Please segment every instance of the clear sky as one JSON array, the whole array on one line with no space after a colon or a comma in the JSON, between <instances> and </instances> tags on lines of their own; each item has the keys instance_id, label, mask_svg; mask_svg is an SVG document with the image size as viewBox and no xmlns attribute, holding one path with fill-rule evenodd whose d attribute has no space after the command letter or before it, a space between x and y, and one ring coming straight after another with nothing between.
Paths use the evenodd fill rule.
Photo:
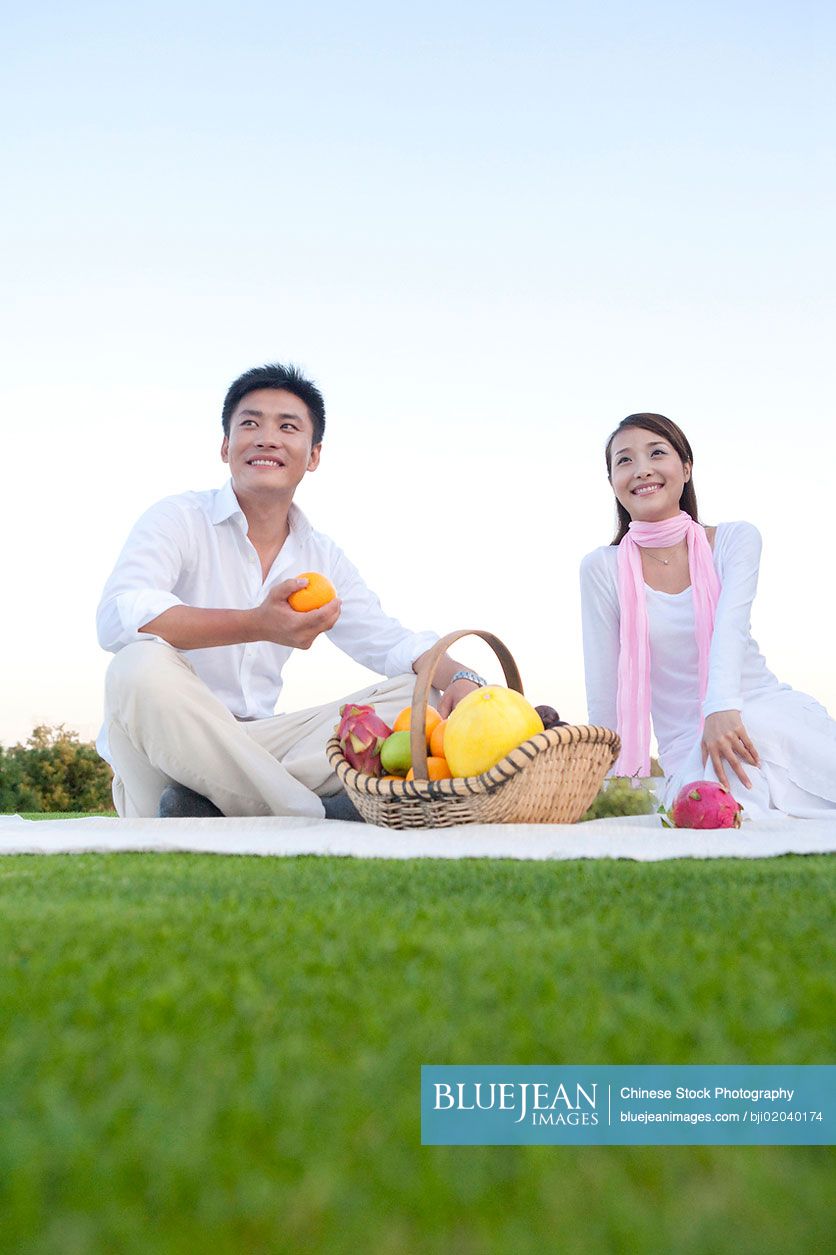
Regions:
<instances>
[{"instance_id":1,"label":"clear sky","mask_svg":"<svg viewBox=\"0 0 836 1255\"><path fill-rule=\"evenodd\" d=\"M47 3L5 15L2 344L4 642L0 741L12 744L44 720L95 734L107 657L97 648L93 617L102 585L136 516L162 495L221 483L219 404L230 380L262 360L296 360L324 390L329 422L321 466L296 497L314 523L340 543L391 611L412 627L489 627L516 655L529 696L577 722L585 719L577 570L581 555L612 537L613 510L601 453L606 436L625 413L656 409L680 422L695 448L695 481L705 522L749 518L764 534L764 560L752 628L774 672L836 710L832 578L834 476L836 13L831 3L629 3L219 4ZM281 709L310 704L368 682L363 671L324 641L289 665ZM483 671L491 666L479 644L456 650Z\"/></svg>"}]
</instances>

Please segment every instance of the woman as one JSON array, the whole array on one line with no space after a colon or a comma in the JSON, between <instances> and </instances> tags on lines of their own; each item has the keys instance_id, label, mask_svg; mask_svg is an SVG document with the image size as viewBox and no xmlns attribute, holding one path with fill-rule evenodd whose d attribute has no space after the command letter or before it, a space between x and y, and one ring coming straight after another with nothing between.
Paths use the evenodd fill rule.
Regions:
<instances>
[{"instance_id":1,"label":"woman","mask_svg":"<svg viewBox=\"0 0 836 1255\"><path fill-rule=\"evenodd\" d=\"M692 473L693 455L685 435L673 421L656 414L633 414L620 423L606 445L607 473L616 498L619 527L614 541L587 554L581 567L584 652L590 724L617 728L623 744L614 774L648 776L651 716L666 782L665 801L669 805L683 784L700 779L720 780L743 805L750 818L771 808L797 817L836 818L836 723L816 700L779 682L769 670L750 633L750 609L756 591L761 542L757 529L744 521L705 527L699 523Z\"/></svg>"}]
</instances>

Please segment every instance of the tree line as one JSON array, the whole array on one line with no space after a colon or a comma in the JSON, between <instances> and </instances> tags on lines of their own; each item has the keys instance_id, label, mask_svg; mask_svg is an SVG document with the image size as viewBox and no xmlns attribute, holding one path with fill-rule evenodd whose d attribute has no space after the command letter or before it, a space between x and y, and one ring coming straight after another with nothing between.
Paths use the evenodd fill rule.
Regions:
<instances>
[{"instance_id":1,"label":"tree line","mask_svg":"<svg viewBox=\"0 0 836 1255\"><path fill-rule=\"evenodd\" d=\"M9 747L0 746L0 813L90 812L113 811L111 788L112 770L99 756L93 743L80 741L77 733L61 724L56 726L38 725L25 743Z\"/></svg>"}]
</instances>

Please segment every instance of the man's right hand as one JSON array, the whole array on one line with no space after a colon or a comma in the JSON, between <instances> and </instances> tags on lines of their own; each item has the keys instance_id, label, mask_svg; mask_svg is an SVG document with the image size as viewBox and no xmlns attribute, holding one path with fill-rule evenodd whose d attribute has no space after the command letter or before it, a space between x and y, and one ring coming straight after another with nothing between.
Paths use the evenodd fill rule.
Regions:
<instances>
[{"instance_id":1,"label":"man's right hand","mask_svg":"<svg viewBox=\"0 0 836 1255\"><path fill-rule=\"evenodd\" d=\"M333 628L339 617L342 603L336 598L319 609L304 612L295 610L288 604L288 597L307 583L304 579L288 579L271 587L261 604L250 612L255 632L255 639L304 650L308 650L318 635Z\"/></svg>"}]
</instances>

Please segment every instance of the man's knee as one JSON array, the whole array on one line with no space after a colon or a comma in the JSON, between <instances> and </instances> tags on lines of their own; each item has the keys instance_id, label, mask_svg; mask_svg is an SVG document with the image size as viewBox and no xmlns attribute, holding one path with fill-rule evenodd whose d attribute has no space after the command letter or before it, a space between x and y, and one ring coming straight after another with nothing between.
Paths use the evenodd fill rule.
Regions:
<instances>
[{"instance_id":1,"label":"man's knee","mask_svg":"<svg viewBox=\"0 0 836 1255\"><path fill-rule=\"evenodd\" d=\"M135 642L126 646L116 653L107 670L105 684L107 706L112 709L123 704L125 700L142 693L143 697L152 699L156 695L163 697L170 693L174 669L187 665L179 654L169 646L157 641Z\"/></svg>"},{"instance_id":2,"label":"man's knee","mask_svg":"<svg viewBox=\"0 0 836 1255\"><path fill-rule=\"evenodd\" d=\"M413 673L405 673L389 680L389 692L393 695L399 694L406 698L411 699L417 676Z\"/></svg>"}]
</instances>

